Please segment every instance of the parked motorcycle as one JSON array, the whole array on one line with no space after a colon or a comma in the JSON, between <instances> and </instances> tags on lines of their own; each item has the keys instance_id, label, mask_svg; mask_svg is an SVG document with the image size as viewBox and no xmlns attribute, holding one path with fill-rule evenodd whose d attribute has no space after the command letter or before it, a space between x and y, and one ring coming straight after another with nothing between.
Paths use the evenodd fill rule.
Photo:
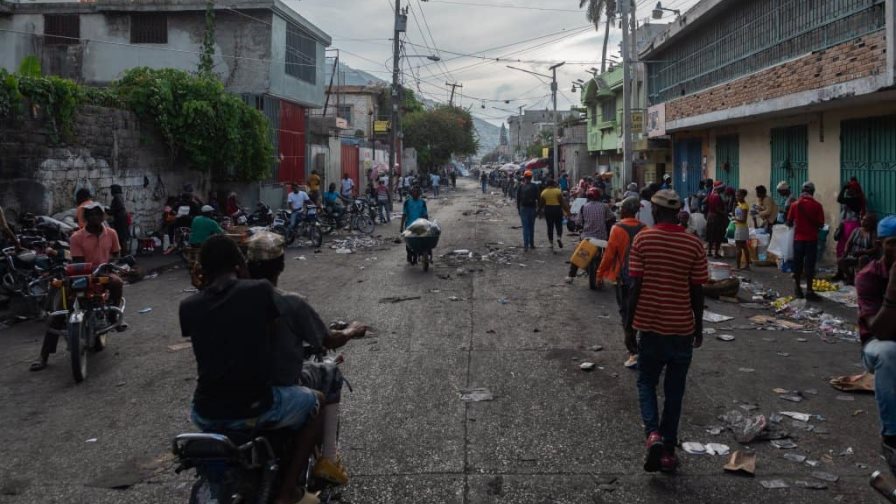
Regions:
<instances>
[{"instance_id":1,"label":"parked motorcycle","mask_svg":"<svg viewBox=\"0 0 896 504\"><path fill-rule=\"evenodd\" d=\"M126 275L135 262L132 257L126 257L116 264L104 263L95 268L89 263L77 263L69 264L61 268L61 276L52 281L52 286L58 289L58 295L62 297L62 309L51 313L50 317L66 317L66 330L64 330L70 356L74 381L78 384L85 379L88 373L87 364L89 351L98 352L103 350L108 342L106 336L111 330L122 331L127 327L123 325L125 301L122 297L121 306L110 306L108 292L104 287L108 282L107 274L111 272Z\"/></svg>"},{"instance_id":2,"label":"parked motorcycle","mask_svg":"<svg viewBox=\"0 0 896 504\"><path fill-rule=\"evenodd\" d=\"M61 241L54 242L51 248L43 238L20 236L19 238L24 248L18 251L13 247L4 248L0 253L0 291L12 296L16 296L29 299L37 310L41 313L46 309L52 270L65 262L69 243Z\"/></svg>"},{"instance_id":3,"label":"parked motorcycle","mask_svg":"<svg viewBox=\"0 0 896 504\"><path fill-rule=\"evenodd\" d=\"M376 209L370 206L369 201L365 198L358 198L353 201L348 210L349 214L349 221L352 228L366 234L371 234L374 229L376 218Z\"/></svg>"},{"instance_id":4,"label":"parked motorcycle","mask_svg":"<svg viewBox=\"0 0 896 504\"><path fill-rule=\"evenodd\" d=\"M323 234L321 224L317 217L317 208L313 206L308 206L301 216L295 228L291 227L291 211L284 209L279 210L271 226L272 231L283 236L287 246L292 245L298 237L302 237L306 238L314 248L321 248Z\"/></svg>"}]
</instances>

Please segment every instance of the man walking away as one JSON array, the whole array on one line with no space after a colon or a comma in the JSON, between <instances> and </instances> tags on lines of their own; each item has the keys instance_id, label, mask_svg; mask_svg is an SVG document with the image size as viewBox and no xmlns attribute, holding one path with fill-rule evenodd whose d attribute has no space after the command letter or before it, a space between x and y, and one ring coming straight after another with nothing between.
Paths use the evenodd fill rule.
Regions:
<instances>
[{"instance_id":1,"label":"man walking away","mask_svg":"<svg viewBox=\"0 0 896 504\"><path fill-rule=\"evenodd\" d=\"M813 284L818 250L818 240L819 230L824 226L824 215L822 205L814 199L815 185L807 181L803 184L801 197L790 206L787 217L788 225L794 228L794 262L793 267L795 286L793 295L797 298L805 298L811 301L820 301L821 297L814 292ZM805 272L807 288L805 296L800 285L801 279Z\"/></svg>"},{"instance_id":2,"label":"man walking away","mask_svg":"<svg viewBox=\"0 0 896 504\"><path fill-rule=\"evenodd\" d=\"M487 194L488 180L488 176L484 169L483 171L482 169L480 176L481 189L483 194Z\"/></svg>"},{"instance_id":3,"label":"man walking away","mask_svg":"<svg viewBox=\"0 0 896 504\"><path fill-rule=\"evenodd\" d=\"M625 333L630 340L637 331L640 337L638 344L638 391L642 419L647 437L645 471L674 472L678 465L675 449L688 369L692 358L693 349L702 346L703 285L708 281L708 267L702 244L698 238L685 232L677 223L677 215L682 201L673 190L660 190L652 198L655 227L638 232L631 247L629 271L632 281ZM664 369L664 405L661 417L659 412L656 389Z\"/></svg>"},{"instance_id":4,"label":"man walking away","mask_svg":"<svg viewBox=\"0 0 896 504\"><path fill-rule=\"evenodd\" d=\"M438 197L439 193L441 178L437 172L433 172L430 177L431 179L433 195L434 197Z\"/></svg>"},{"instance_id":5,"label":"man walking away","mask_svg":"<svg viewBox=\"0 0 896 504\"><path fill-rule=\"evenodd\" d=\"M527 170L524 174L522 183L517 190L516 198L517 200L517 208L521 219L524 247L524 252L534 248L534 229L536 213L536 209L540 195L538 186L532 182L532 172Z\"/></svg>"},{"instance_id":6,"label":"man walking away","mask_svg":"<svg viewBox=\"0 0 896 504\"><path fill-rule=\"evenodd\" d=\"M600 200L600 191L596 187L592 187L586 192L587 202L582 206L577 215L576 221L582 230L580 235L582 240L590 239L603 240L607 240L607 235L608 223L613 217L612 213L608 206ZM570 266L569 273L565 280L566 283L571 283L577 274L579 268L570 260Z\"/></svg>"},{"instance_id":7,"label":"man walking away","mask_svg":"<svg viewBox=\"0 0 896 504\"><path fill-rule=\"evenodd\" d=\"M864 365L869 372L874 373L875 383L875 398L878 404L880 419L882 427L882 452L891 472L896 476L896 389L894 385L896 381L896 216L889 216L879 221L877 229L879 238L883 251L883 257L868 264L856 277L855 281L859 310L859 327Z\"/></svg>"},{"instance_id":8,"label":"man walking away","mask_svg":"<svg viewBox=\"0 0 896 504\"><path fill-rule=\"evenodd\" d=\"M636 235L647 227L635 218L640 208L640 201L636 195L623 200L620 210L621 220L612 227L609 238L607 247L597 272L598 282L602 283L605 279L616 283L616 298L625 334L625 340L629 355L623 366L630 368L637 366L638 358L638 352L635 334L625 327L628 319L628 300L632 284L632 278L630 274L630 253L631 245Z\"/></svg>"},{"instance_id":9,"label":"man walking away","mask_svg":"<svg viewBox=\"0 0 896 504\"><path fill-rule=\"evenodd\" d=\"M565 200L562 193L553 179L547 180L547 187L541 193L539 199L539 207L543 210L546 223L547 223L547 232L551 249L554 250L554 231L557 235L557 244L559 248L563 248L562 240L563 222L564 213L568 213Z\"/></svg>"}]
</instances>

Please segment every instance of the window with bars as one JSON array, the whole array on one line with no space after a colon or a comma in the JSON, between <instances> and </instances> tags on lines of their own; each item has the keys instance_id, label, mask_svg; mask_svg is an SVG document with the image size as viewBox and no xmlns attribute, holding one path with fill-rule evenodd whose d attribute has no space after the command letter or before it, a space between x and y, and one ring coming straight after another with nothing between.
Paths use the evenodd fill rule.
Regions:
<instances>
[{"instance_id":1,"label":"window with bars","mask_svg":"<svg viewBox=\"0 0 896 504\"><path fill-rule=\"evenodd\" d=\"M287 23L286 45L285 72L290 75L308 83L316 84L317 54L317 44L315 40L304 32L296 25L292 23Z\"/></svg>"},{"instance_id":2,"label":"window with bars","mask_svg":"<svg viewBox=\"0 0 896 504\"><path fill-rule=\"evenodd\" d=\"M353 124L352 111L352 105L339 105L337 108L337 116L346 120L349 125Z\"/></svg>"},{"instance_id":3,"label":"window with bars","mask_svg":"<svg viewBox=\"0 0 896 504\"><path fill-rule=\"evenodd\" d=\"M830 47L886 28L885 0L743 0L737 2L729 2L730 6L705 21L689 35L649 57L654 63L648 63L648 87L651 103L658 103L696 92L773 66L793 58Z\"/></svg>"},{"instance_id":4,"label":"window with bars","mask_svg":"<svg viewBox=\"0 0 896 504\"><path fill-rule=\"evenodd\" d=\"M43 16L44 18L44 42L48 45L76 45L80 43L80 18L78 14L47 14Z\"/></svg>"},{"instance_id":5,"label":"window with bars","mask_svg":"<svg viewBox=\"0 0 896 504\"><path fill-rule=\"evenodd\" d=\"M168 44L167 13L139 13L130 15L130 42L136 44L147 43Z\"/></svg>"},{"instance_id":6,"label":"window with bars","mask_svg":"<svg viewBox=\"0 0 896 504\"><path fill-rule=\"evenodd\" d=\"M611 100L608 100L601 102L601 111L602 121L605 122L616 121L616 104L615 99Z\"/></svg>"}]
</instances>

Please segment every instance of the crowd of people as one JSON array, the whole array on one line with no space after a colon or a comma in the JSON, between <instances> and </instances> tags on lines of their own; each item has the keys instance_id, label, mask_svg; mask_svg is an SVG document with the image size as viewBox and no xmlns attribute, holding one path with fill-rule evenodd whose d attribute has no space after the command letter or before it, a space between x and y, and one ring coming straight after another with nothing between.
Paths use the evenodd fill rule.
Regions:
<instances>
[{"instance_id":1,"label":"crowd of people","mask_svg":"<svg viewBox=\"0 0 896 504\"><path fill-rule=\"evenodd\" d=\"M571 259L567 283L573 282L579 272L576 256L597 260L597 286L613 281L629 357L624 366L638 369L637 388L646 440L645 471L674 472L679 464L675 451L687 373L695 349L702 345L703 286L709 282L709 260L719 258L730 239L734 245L735 266L742 271L751 269L756 234L786 233L782 236L792 241L792 256L781 265L793 272L794 297L816 302L821 300L814 287L825 219L823 205L815 198L816 186L807 180L796 195L785 180L774 187L784 205L779 206L764 186L754 187L753 198L747 189L726 186L721 180L701 180L698 192L684 199L673 190L671 176L640 188L630 183L613 210L609 186L601 177L584 178L571 188L565 171L555 180L525 171L521 174L491 174L491 184L501 187L503 196L515 201L520 218L525 253L535 248L535 225L538 218L544 218L549 249L562 248L563 219L567 220L568 228L579 231L580 242ZM878 220L869 210L859 181L852 177L839 192L840 217L836 233L837 280L856 286L859 307L858 322L864 365L873 374L881 424L882 451L891 470L896 474L896 280L896 215ZM663 375L663 411L658 406L657 389ZM586 202L571 207L579 196Z\"/></svg>"}]
</instances>

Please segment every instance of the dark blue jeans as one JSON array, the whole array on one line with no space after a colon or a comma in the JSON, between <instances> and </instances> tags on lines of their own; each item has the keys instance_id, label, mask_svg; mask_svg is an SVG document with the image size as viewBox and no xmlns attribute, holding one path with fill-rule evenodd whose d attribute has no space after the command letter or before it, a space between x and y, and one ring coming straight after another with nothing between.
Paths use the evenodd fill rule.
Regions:
<instances>
[{"instance_id":1,"label":"dark blue jeans","mask_svg":"<svg viewBox=\"0 0 896 504\"><path fill-rule=\"evenodd\" d=\"M521 220L523 236L524 246L526 248L534 247L534 229L536 217L536 207L528 207L522 206L519 211Z\"/></svg>"},{"instance_id":2,"label":"dark blue jeans","mask_svg":"<svg viewBox=\"0 0 896 504\"><path fill-rule=\"evenodd\" d=\"M642 419L647 436L654 431L661 433L664 444L674 446L677 442L677 438L687 374L692 359L693 349L693 337L663 335L641 331L639 339L638 367L639 373L637 384ZM662 416L659 412L656 390L664 367L665 373L663 386L665 397Z\"/></svg>"},{"instance_id":3,"label":"dark blue jeans","mask_svg":"<svg viewBox=\"0 0 896 504\"><path fill-rule=\"evenodd\" d=\"M484 195L487 191L488 184L487 181L481 181L481 186L482 192Z\"/></svg>"}]
</instances>

